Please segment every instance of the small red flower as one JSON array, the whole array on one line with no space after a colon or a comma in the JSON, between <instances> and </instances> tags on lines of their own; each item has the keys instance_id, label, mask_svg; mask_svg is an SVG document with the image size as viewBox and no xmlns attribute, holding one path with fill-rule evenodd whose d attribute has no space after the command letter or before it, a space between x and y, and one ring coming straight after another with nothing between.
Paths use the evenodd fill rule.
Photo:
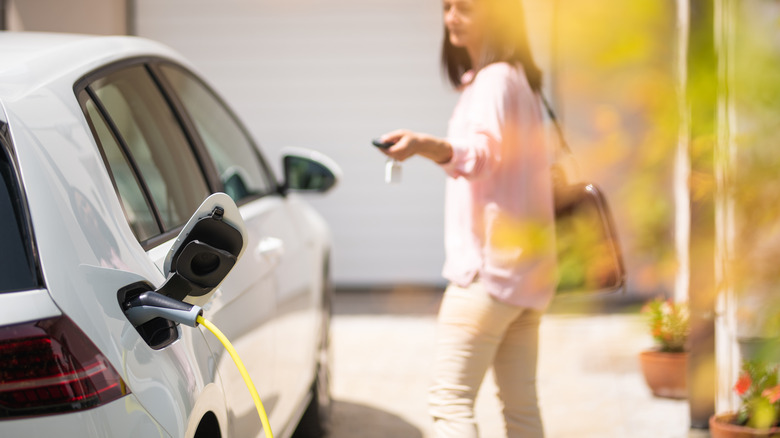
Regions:
<instances>
[{"instance_id":1,"label":"small red flower","mask_svg":"<svg viewBox=\"0 0 780 438\"><path fill-rule=\"evenodd\" d=\"M734 389L740 396L746 393L750 387L752 383L752 381L749 374L743 372L740 376L734 387Z\"/></svg>"},{"instance_id":2,"label":"small red flower","mask_svg":"<svg viewBox=\"0 0 780 438\"><path fill-rule=\"evenodd\" d=\"M774 403L780 400L780 385L778 385L771 388L767 388L762 392L762 396L766 398L772 403Z\"/></svg>"}]
</instances>

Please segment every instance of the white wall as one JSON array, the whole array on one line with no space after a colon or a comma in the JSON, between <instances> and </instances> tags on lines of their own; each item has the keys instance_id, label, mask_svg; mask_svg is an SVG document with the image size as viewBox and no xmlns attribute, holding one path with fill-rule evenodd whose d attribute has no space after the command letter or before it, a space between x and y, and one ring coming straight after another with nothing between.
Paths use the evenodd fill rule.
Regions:
<instances>
[{"instance_id":1,"label":"white wall","mask_svg":"<svg viewBox=\"0 0 780 438\"><path fill-rule=\"evenodd\" d=\"M17 31L41 31L98 34L102 35L123 34L127 32L126 8L126 0L6 0L7 29Z\"/></svg>"}]
</instances>

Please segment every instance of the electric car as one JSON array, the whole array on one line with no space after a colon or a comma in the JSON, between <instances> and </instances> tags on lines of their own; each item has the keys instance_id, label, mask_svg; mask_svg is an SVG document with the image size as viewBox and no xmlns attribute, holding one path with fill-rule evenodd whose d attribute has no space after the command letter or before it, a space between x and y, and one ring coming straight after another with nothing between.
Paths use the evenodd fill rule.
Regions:
<instances>
[{"instance_id":1,"label":"electric car","mask_svg":"<svg viewBox=\"0 0 780 438\"><path fill-rule=\"evenodd\" d=\"M140 38L0 32L0 436L6 438L40 436L104 437L258 437L264 434L249 391L222 344L201 326L191 327L163 317L131 322L128 309L148 290L203 308L203 315L233 343L258 390L276 437L321 436L328 405L329 254L332 243L326 223L302 198L300 192L324 193L337 183L341 171L328 158L312 150L292 149L282 154L284 176L278 181L251 136L229 107L180 55L160 44Z\"/></svg>"}]
</instances>

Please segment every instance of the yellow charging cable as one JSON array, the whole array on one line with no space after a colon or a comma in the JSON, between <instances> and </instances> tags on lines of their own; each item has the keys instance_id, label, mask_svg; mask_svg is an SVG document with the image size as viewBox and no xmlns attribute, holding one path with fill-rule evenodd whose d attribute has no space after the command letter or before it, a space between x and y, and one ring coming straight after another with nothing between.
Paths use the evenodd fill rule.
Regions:
<instances>
[{"instance_id":1,"label":"yellow charging cable","mask_svg":"<svg viewBox=\"0 0 780 438\"><path fill-rule=\"evenodd\" d=\"M201 316L198 316L196 321L211 331L214 335L223 345L228 352L238 368L243 379L252 396L263 427L266 438L274 438L267 415L257 391L247 371L238 354L230 342L220 330L210 322Z\"/></svg>"}]
</instances>

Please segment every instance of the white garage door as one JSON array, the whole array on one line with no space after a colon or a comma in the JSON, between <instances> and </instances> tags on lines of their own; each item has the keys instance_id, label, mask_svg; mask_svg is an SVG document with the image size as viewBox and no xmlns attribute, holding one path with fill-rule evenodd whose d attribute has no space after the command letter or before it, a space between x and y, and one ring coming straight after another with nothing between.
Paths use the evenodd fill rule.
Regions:
<instances>
[{"instance_id":1,"label":"white garage door","mask_svg":"<svg viewBox=\"0 0 780 438\"><path fill-rule=\"evenodd\" d=\"M443 284L440 272L443 261L443 200L444 174L435 165L416 158L404 164L401 185L384 184L384 157L372 148L370 139L395 128L408 128L442 136L457 95L444 82L439 65L439 51L442 32L441 2L437 0L246 0L137 0L135 6L135 33L168 44L188 57L235 107L278 170L278 152L284 145L315 148L334 158L344 168L344 183L327 197L310 199L332 226L335 240L333 274L337 285Z\"/></svg>"},{"instance_id":2,"label":"white garage door","mask_svg":"<svg viewBox=\"0 0 780 438\"><path fill-rule=\"evenodd\" d=\"M369 285L403 283L441 284L440 269L443 262L442 218L444 175L436 166L416 159L403 165L401 185L384 184L384 157L371 147L371 139L387 131L402 127L444 135L449 114L457 96L442 82L438 61L441 33L440 4L436 1L404 0L373 1L359 0L261 0L247 1L139 0L136 4L136 30L139 35L166 43L189 58L238 111L278 171L279 150L286 145L315 148L334 158L344 169L344 183L329 196L310 199L331 225L334 234L333 275L338 285Z\"/></svg>"}]
</instances>

